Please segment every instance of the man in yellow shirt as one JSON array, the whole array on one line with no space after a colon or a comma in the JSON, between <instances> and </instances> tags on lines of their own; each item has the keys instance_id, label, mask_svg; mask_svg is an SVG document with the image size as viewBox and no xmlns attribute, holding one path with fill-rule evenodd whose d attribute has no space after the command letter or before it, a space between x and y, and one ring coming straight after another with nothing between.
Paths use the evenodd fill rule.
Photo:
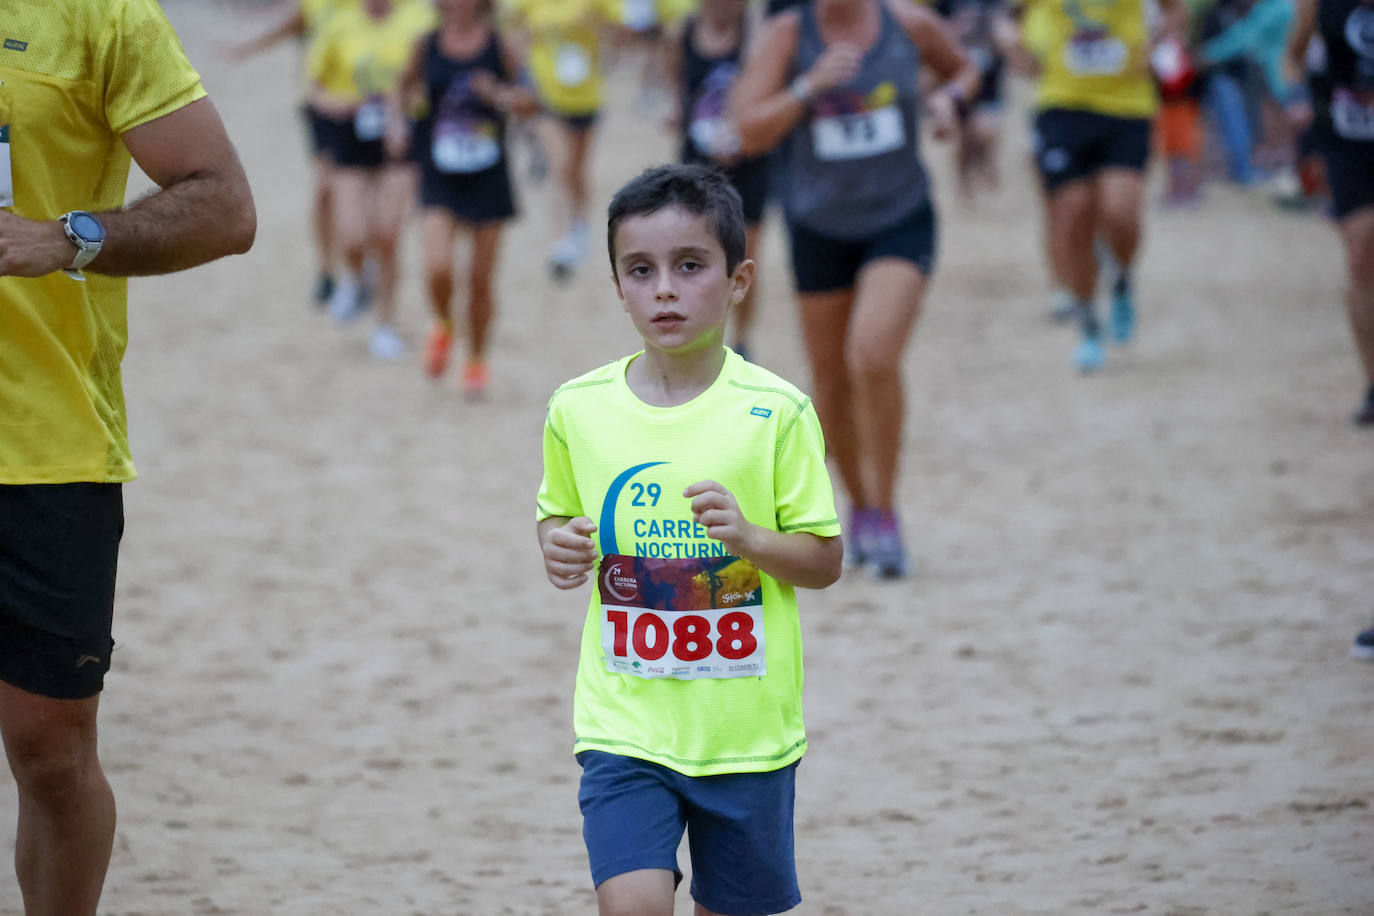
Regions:
<instances>
[{"instance_id":1,"label":"man in yellow shirt","mask_svg":"<svg viewBox=\"0 0 1374 916\"><path fill-rule=\"evenodd\" d=\"M250 248L257 222L248 183L221 121L155 0L14 0L0 25L0 735L17 784L19 804L16 868L28 914L92 914L96 911L114 836L115 802L96 755L97 702L110 661L112 608L117 552L123 525L121 483L133 477L119 367L127 338L125 276L173 272ZM131 156L161 189L124 209L123 202Z\"/></svg>"}]
</instances>

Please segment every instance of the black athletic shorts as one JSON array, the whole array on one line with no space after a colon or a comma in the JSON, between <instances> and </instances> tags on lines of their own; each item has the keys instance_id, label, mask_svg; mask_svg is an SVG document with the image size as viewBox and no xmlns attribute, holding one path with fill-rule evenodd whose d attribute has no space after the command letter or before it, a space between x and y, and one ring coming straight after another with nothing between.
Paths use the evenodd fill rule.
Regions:
<instances>
[{"instance_id":1,"label":"black athletic shorts","mask_svg":"<svg viewBox=\"0 0 1374 916\"><path fill-rule=\"evenodd\" d=\"M825 292L852 288L861 269L867 262L883 257L896 257L911 261L927 278L933 269L937 247L937 221L933 207L928 202L912 215L896 225L865 239L843 240L822 235L789 219L788 224L796 289L800 293Z\"/></svg>"},{"instance_id":2,"label":"black athletic shorts","mask_svg":"<svg viewBox=\"0 0 1374 916\"><path fill-rule=\"evenodd\" d=\"M1328 136L1319 148L1326 162L1327 182L1331 192L1335 219L1339 220L1357 210L1374 205L1374 143L1352 141L1335 136Z\"/></svg>"},{"instance_id":3,"label":"black athletic shorts","mask_svg":"<svg viewBox=\"0 0 1374 916\"><path fill-rule=\"evenodd\" d=\"M421 167L420 200L422 208L437 207L448 210L460 221L475 225L506 220L517 214L507 162L503 157L497 165L478 172L453 174L440 172L426 156Z\"/></svg>"},{"instance_id":4,"label":"black athletic shorts","mask_svg":"<svg viewBox=\"0 0 1374 916\"><path fill-rule=\"evenodd\" d=\"M1091 176L1108 167L1123 168L1144 173L1149 158L1151 137L1151 121L1147 119L1121 118L1087 111L1068 109L1047 109L1038 113L1034 120L1033 148L1044 188L1048 194L1070 181Z\"/></svg>"},{"instance_id":5,"label":"black athletic shorts","mask_svg":"<svg viewBox=\"0 0 1374 916\"><path fill-rule=\"evenodd\" d=\"M327 150L326 154L339 167L377 170L387 163L384 141L379 139L365 141L358 138L352 118L337 120L322 115L319 120L320 136Z\"/></svg>"},{"instance_id":6,"label":"black athletic shorts","mask_svg":"<svg viewBox=\"0 0 1374 916\"><path fill-rule=\"evenodd\" d=\"M308 145L312 156L324 156L332 159L332 143L331 124L322 114L309 103L301 105L301 113L307 128Z\"/></svg>"},{"instance_id":7,"label":"black athletic shorts","mask_svg":"<svg viewBox=\"0 0 1374 916\"><path fill-rule=\"evenodd\" d=\"M110 665L113 606L118 551L124 525L121 484L69 483L44 485L0 485L0 680L32 693L62 699L82 699L99 693Z\"/></svg>"},{"instance_id":8,"label":"black athletic shorts","mask_svg":"<svg viewBox=\"0 0 1374 916\"><path fill-rule=\"evenodd\" d=\"M769 160L766 156L747 160L722 171L741 198L744 217L747 224L754 225L761 223L769 194L770 181ZM721 168L716 162L697 153L685 142L679 158L684 163L693 163Z\"/></svg>"}]
</instances>

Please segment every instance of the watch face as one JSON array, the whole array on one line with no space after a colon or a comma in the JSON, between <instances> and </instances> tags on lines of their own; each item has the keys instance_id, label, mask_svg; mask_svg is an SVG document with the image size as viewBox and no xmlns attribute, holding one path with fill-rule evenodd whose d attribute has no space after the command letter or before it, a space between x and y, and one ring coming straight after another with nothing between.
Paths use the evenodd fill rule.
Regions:
<instances>
[{"instance_id":1,"label":"watch face","mask_svg":"<svg viewBox=\"0 0 1374 916\"><path fill-rule=\"evenodd\" d=\"M104 227L96 218L85 212L77 212L68 217L68 225L76 235L89 242L102 242L105 234Z\"/></svg>"}]
</instances>

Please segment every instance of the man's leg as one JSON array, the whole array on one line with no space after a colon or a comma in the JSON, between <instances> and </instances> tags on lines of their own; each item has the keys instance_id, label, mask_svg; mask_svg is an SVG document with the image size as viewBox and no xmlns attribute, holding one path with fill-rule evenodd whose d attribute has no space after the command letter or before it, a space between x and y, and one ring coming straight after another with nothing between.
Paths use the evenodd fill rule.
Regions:
<instances>
[{"instance_id":1,"label":"man's leg","mask_svg":"<svg viewBox=\"0 0 1374 916\"><path fill-rule=\"evenodd\" d=\"M16 868L27 916L81 916L95 914L112 850L115 826L115 800L98 761L96 724L99 695L79 700L62 700L39 696L0 681L0 735L19 793Z\"/></svg>"}]
</instances>

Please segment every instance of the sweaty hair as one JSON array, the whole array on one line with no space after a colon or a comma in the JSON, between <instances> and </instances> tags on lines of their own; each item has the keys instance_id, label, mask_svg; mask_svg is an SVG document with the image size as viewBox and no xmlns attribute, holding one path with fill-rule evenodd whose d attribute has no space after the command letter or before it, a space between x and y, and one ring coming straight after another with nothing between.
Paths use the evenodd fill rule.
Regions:
<instances>
[{"instance_id":1,"label":"sweaty hair","mask_svg":"<svg viewBox=\"0 0 1374 916\"><path fill-rule=\"evenodd\" d=\"M608 208L607 240L613 275L618 279L615 240L618 227L627 218L652 214L668 206L676 206L696 216L704 218L724 250L727 275L745 258L745 224L740 196L721 171L713 167L694 164L669 164L648 169L622 187L615 195Z\"/></svg>"}]
</instances>

